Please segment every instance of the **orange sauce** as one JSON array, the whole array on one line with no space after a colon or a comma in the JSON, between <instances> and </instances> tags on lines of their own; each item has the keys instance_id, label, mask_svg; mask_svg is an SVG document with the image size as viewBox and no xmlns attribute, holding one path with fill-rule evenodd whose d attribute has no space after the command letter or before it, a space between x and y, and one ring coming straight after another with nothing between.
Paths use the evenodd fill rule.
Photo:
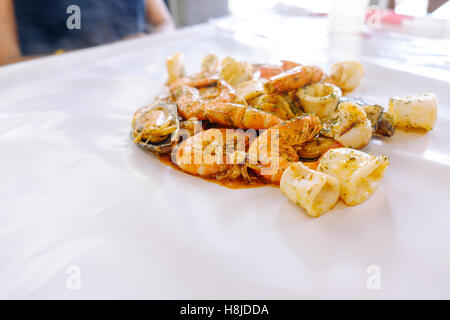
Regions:
<instances>
[{"instance_id":1,"label":"orange sauce","mask_svg":"<svg viewBox=\"0 0 450 320\"><path fill-rule=\"evenodd\" d=\"M193 177L200 178L207 181L232 189L255 188L269 186L278 188L279 186L275 184L268 183L263 179L259 177L255 176L253 181L250 183L246 182L241 176L237 179L231 180L230 179L218 180L214 178L208 178L197 176L192 175ZM180 169L177 165L174 164L171 160L170 154L166 155L162 155L158 156L159 160L164 164L169 166L176 170L177 170L186 174L189 174Z\"/></svg>"}]
</instances>

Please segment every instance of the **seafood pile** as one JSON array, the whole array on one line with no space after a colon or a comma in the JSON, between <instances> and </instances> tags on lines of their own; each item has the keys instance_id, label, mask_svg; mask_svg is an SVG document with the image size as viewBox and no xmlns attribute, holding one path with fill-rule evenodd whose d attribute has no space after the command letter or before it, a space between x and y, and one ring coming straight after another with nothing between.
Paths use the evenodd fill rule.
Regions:
<instances>
[{"instance_id":1,"label":"seafood pile","mask_svg":"<svg viewBox=\"0 0 450 320\"><path fill-rule=\"evenodd\" d=\"M362 65L355 61L336 62L327 74L319 66L305 65L290 61L281 61L280 65L254 64L243 62L227 57L221 61L213 54L206 55L201 62L200 72L190 75L186 74L183 55L178 53L168 58L166 62L168 74L167 86L169 94L159 97L151 104L136 111L133 118L131 136L134 142L171 163L184 172L229 186L259 186L263 184L278 185L290 200L302 207L312 216L319 216L333 207L340 197L347 205L356 205L366 200L378 185L388 164L387 158L383 156L375 157L356 150L365 147L374 135L389 137L393 136L396 119L381 106L361 98L353 98L344 96L358 86L364 74Z\"/></svg>"}]
</instances>

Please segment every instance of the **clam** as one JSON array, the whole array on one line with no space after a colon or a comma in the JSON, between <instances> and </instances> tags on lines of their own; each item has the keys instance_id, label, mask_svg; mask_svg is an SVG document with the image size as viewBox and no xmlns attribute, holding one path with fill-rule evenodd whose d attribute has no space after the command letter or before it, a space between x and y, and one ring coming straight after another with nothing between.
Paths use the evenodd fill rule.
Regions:
<instances>
[{"instance_id":1,"label":"clam","mask_svg":"<svg viewBox=\"0 0 450 320\"><path fill-rule=\"evenodd\" d=\"M160 155L169 153L179 140L179 133L180 125L176 110L176 105L162 100L158 100L153 104L139 109L135 112L133 120L131 136L135 143L144 148L156 154Z\"/></svg>"}]
</instances>

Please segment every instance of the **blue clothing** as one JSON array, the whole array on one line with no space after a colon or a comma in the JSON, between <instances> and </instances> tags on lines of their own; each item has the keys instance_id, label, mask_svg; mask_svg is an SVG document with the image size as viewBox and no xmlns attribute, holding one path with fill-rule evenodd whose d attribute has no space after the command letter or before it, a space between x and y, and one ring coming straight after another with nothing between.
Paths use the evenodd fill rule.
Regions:
<instances>
[{"instance_id":1,"label":"blue clothing","mask_svg":"<svg viewBox=\"0 0 450 320\"><path fill-rule=\"evenodd\" d=\"M20 46L23 55L50 54L59 49L64 49L68 50L89 47L115 41L133 34L147 31L145 8L145 0L23 0L14 0L14 5ZM67 13L67 8L71 5L76 5L80 7L81 15L81 29L70 30L66 23L72 13Z\"/></svg>"}]
</instances>

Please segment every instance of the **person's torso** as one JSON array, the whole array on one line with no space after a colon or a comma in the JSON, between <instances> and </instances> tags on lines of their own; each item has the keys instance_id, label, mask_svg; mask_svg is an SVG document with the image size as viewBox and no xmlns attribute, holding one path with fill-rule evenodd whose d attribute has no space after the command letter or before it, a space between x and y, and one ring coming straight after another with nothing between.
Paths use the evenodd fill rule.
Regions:
<instances>
[{"instance_id":1,"label":"person's torso","mask_svg":"<svg viewBox=\"0 0 450 320\"><path fill-rule=\"evenodd\" d=\"M14 0L15 12L18 29L19 41L23 55L42 54L48 54L60 49L68 50L93 46L114 41L133 34L146 31L145 7L144 0L21 0ZM71 5L77 5L80 9L80 18L71 16L79 10L67 12ZM78 20L80 29L74 28ZM70 27L68 27L68 18Z\"/></svg>"}]
</instances>

